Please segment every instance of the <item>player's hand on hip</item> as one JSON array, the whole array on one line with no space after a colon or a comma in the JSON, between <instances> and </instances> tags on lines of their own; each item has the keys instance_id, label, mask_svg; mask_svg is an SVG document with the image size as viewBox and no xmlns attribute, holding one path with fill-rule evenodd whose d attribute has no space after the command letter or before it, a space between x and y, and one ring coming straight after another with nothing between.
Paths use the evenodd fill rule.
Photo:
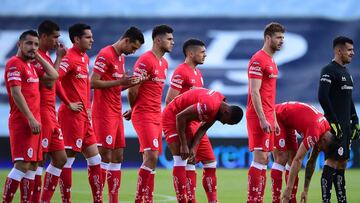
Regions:
<instances>
[{"instance_id":1,"label":"player's hand on hip","mask_svg":"<svg viewBox=\"0 0 360 203\"><path fill-rule=\"evenodd\" d=\"M127 121L131 120L132 111L130 108L129 110L125 111L122 116L127 120L129 120Z\"/></svg>"},{"instance_id":2,"label":"player's hand on hip","mask_svg":"<svg viewBox=\"0 0 360 203\"><path fill-rule=\"evenodd\" d=\"M73 111L79 112L82 111L83 107L83 106L82 102L72 102L74 103L69 103L68 108L72 110Z\"/></svg>"},{"instance_id":3,"label":"player's hand on hip","mask_svg":"<svg viewBox=\"0 0 360 203\"><path fill-rule=\"evenodd\" d=\"M39 122L34 118L30 118L32 119L29 119L29 124L32 131L32 134L39 134L41 131L41 126Z\"/></svg>"},{"instance_id":4,"label":"player's hand on hip","mask_svg":"<svg viewBox=\"0 0 360 203\"><path fill-rule=\"evenodd\" d=\"M190 154L190 152L187 144L183 144L185 145L180 145L180 155L183 160L187 160L185 159L189 158Z\"/></svg>"},{"instance_id":5,"label":"player's hand on hip","mask_svg":"<svg viewBox=\"0 0 360 203\"><path fill-rule=\"evenodd\" d=\"M301 198L300 203L307 203L308 193L305 191L304 190L301 194Z\"/></svg>"},{"instance_id":6,"label":"player's hand on hip","mask_svg":"<svg viewBox=\"0 0 360 203\"><path fill-rule=\"evenodd\" d=\"M265 119L260 119L260 126L265 133L271 133L271 126L267 120Z\"/></svg>"},{"instance_id":7,"label":"player's hand on hip","mask_svg":"<svg viewBox=\"0 0 360 203\"><path fill-rule=\"evenodd\" d=\"M337 122L332 122L331 124L330 122L331 132L336 138L340 139L342 136L343 132L342 132L340 124Z\"/></svg>"}]
</instances>

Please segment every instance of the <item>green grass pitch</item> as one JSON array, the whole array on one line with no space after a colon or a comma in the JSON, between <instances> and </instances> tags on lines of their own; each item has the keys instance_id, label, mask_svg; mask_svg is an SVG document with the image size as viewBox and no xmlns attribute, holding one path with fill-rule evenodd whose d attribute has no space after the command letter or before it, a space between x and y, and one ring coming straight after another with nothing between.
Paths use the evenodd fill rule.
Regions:
<instances>
[{"instance_id":1,"label":"green grass pitch","mask_svg":"<svg viewBox=\"0 0 360 203\"><path fill-rule=\"evenodd\" d=\"M220 203L241 203L246 202L247 192L247 170L243 169L217 169L218 185L218 199ZM164 203L168 202L172 203L176 202L171 175L172 174L171 170L162 169L158 169L155 179L154 201ZM72 199L74 203L88 203L92 201L91 193L87 178L87 172L84 170L75 170L73 174L73 178ZM122 181L119 196L120 203L126 203L133 202L136 187L137 175L137 169L124 169L122 175ZM356 169L346 170L346 178L348 202L353 203L360 202L360 170ZM309 202L314 203L321 202L320 187L320 178L321 171L315 171L309 194ZM202 175L202 169L197 169L197 203L203 203L207 202L206 196L202 187L201 179ZM264 203L271 202L271 185L270 174L268 170L267 179L267 183ZM1 193L2 195L4 182L9 171L7 170L0 170L0 177ZM299 198L303 185L304 169L300 173L300 179L298 197ZM59 192L57 190L53 198L53 203L60 203L61 201ZM19 189L13 201L14 203L19 202ZM104 190L104 202L107 202L107 187ZM336 202L335 190L333 188L332 197L333 202Z\"/></svg>"}]
</instances>

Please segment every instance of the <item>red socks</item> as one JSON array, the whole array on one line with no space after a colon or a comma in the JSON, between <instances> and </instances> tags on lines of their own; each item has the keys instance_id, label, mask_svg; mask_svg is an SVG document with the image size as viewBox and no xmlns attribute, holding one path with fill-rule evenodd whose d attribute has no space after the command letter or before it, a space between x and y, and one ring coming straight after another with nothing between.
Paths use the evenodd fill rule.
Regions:
<instances>
[{"instance_id":1,"label":"red socks","mask_svg":"<svg viewBox=\"0 0 360 203\"><path fill-rule=\"evenodd\" d=\"M71 195L72 177L72 165L75 159L74 157L69 157L68 156L67 161L62 170L60 177L60 189L62 200L63 203L71 203Z\"/></svg>"},{"instance_id":2,"label":"red socks","mask_svg":"<svg viewBox=\"0 0 360 203\"><path fill-rule=\"evenodd\" d=\"M294 184L290 198L290 203L295 203L297 202L296 197L297 190L298 186L298 182L299 180L298 175L295 180ZM287 182L290 170L290 166L287 164L286 163L286 167L285 178L286 182Z\"/></svg>"},{"instance_id":3,"label":"red socks","mask_svg":"<svg viewBox=\"0 0 360 203\"><path fill-rule=\"evenodd\" d=\"M279 164L274 162L272 166L271 172L272 188L272 202L275 203L280 203L281 199L282 183L282 176L283 172L285 169L285 167Z\"/></svg>"},{"instance_id":4,"label":"red socks","mask_svg":"<svg viewBox=\"0 0 360 203\"><path fill-rule=\"evenodd\" d=\"M30 203L31 201L34 188L34 182L36 171L34 171L28 170L23 178L20 182L20 186L21 202L24 203Z\"/></svg>"},{"instance_id":5,"label":"red socks","mask_svg":"<svg viewBox=\"0 0 360 203\"><path fill-rule=\"evenodd\" d=\"M144 196L147 196L147 198L145 199L149 200L149 199L148 195L151 189L150 190L149 183L150 175L152 171L152 169L145 166L141 166L139 170L138 175L137 187L136 192L135 203L143 203L144 201Z\"/></svg>"},{"instance_id":6,"label":"red socks","mask_svg":"<svg viewBox=\"0 0 360 203\"><path fill-rule=\"evenodd\" d=\"M248 174L248 198L247 202L250 203L255 203L262 202L263 200L263 196L265 188L266 178L266 167L268 166L253 161L249 169Z\"/></svg>"},{"instance_id":7,"label":"red socks","mask_svg":"<svg viewBox=\"0 0 360 203\"><path fill-rule=\"evenodd\" d=\"M216 162L210 162L212 163L204 164L202 181L203 187L206 193L208 200L208 202L213 202L215 203L217 200L217 186L216 167Z\"/></svg>"},{"instance_id":8,"label":"red socks","mask_svg":"<svg viewBox=\"0 0 360 203\"><path fill-rule=\"evenodd\" d=\"M44 179L43 191L41 197L41 202L45 203L49 203L50 202L54 192L58 183L59 177L61 173L61 169L59 169L50 164L47 168Z\"/></svg>"},{"instance_id":9,"label":"red socks","mask_svg":"<svg viewBox=\"0 0 360 203\"><path fill-rule=\"evenodd\" d=\"M192 203L196 203L196 182L197 184L196 177L196 170L195 165L189 164L187 164L186 167L187 187L186 185L188 201Z\"/></svg>"},{"instance_id":10,"label":"red socks","mask_svg":"<svg viewBox=\"0 0 360 203\"><path fill-rule=\"evenodd\" d=\"M4 187L3 198L2 202L4 203L8 203L11 202L16 192L21 180L22 180L25 175L25 173L21 172L21 171L14 168L13 168L8 175Z\"/></svg>"},{"instance_id":11,"label":"red socks","mask_svg":"<svg viewBox=\"0 0 360 203\"><path fill-rule=\"evenodd\" d=\"M30 202L34 203L38 203L40 202L40 198L41 192L42 182L41 178L42 178L43 167L37 167L34 183L34 189L32 197L32 201Z\"/></svg>"},{"instance_id":12,"label":"red socks","mask_svg":"<svg viewBox=\"0 0 360 203\"><path fill-rule=\"evenodd\" d=\"M109 166L107 176L108 189L109 199L109 203L118 203L118 192L120 187L121 181L121 163L110 163Z\"/></svg>"}]
</instances>

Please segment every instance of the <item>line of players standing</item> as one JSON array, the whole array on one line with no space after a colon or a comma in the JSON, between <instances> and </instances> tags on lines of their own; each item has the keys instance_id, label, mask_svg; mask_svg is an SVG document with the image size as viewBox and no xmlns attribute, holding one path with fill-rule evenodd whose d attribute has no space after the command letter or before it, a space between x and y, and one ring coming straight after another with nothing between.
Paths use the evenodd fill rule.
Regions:
<instances>
[{"instance_id":1,"label":"line of players standing","mask_svg":"<svg viewBox=\"0 0 360 203\"><path fill-rule=\"evenodd\" d=\"M135 202L153 202L155 170L158 157L161 152L162 130L174 159L173 179L177 200L181 202L196 202L195 190L196 180L195 163L203 162L203 178L202 183L209 202L217 202L216 189L216 160L206 132L217 120L225 124L236 124L241 120L243 113L240 107L227 104L224 97L221 93L203 88L203 78L197 65L203 64L206 56L205 44L201 40L193 39L187 40L183 45L185 60L174 72L166 99L166 107L161 114L161 99L168 66L163 54L171 51L174 44L173 29L165 24L154 27L152 35L153 43L152 49L140 56L135 65L133 75L125 73L125 55L134 53L145 42L142 32L134 26L127 29L118 41L100 50L96 59L92 75L89 80L89 59L85 51L91 49L93 41L91 27L85 24L74 24L69 29L69 36L74 46L68 50L58 41L60 29L56 23L46 20L39 25L38 32L30 30L23 33L19 38L17 55L10 58L6 66L5 78L11 110L9 120L10 138L14 167L9 174L4 187L3 202L10 202L20 184L21 202L50 202L58 182L63 202L71 202L72 168L76 153L81 152L87 160L89 179L94 202L102 202L102 190L106 181L108 185L109 202L118 202L118 192L121 181L121 166L125 142L121 103L121 91L128 89L128 97L131 108L123 114L124 119L131 120L139 139L143 162L139 170ZM248 202L262 202L266 177L266 163L268 159L268 152L273 149L272 131L283 135L274 149L275 163L272 169L282 172L288 159L283 158L294 148L284 146L297 144L290 131L303 131L297 126L279 121L280 116L286 120L293 115L286 114L295 105L294 114L304 113L311 109L314 115L307 124L304 135L309 144L298 148L306 151L311 147L318 146L322 150L328 150L332 142L330 130L340 132L339 123L333 122L329 125L320 113L307 104L296 102L292 102L280 105L274 110L277 68L271 56L282 46L284 30L279 23L271 23L265 28L263 49L256 53L249 64L249 99L247 111L250 150L254 152L254 160L249 170L249 189ZM280 185L273 187L273 201L280 201L281 181L281 173L271 171L272 179L280 181ZM46 170L43 187L41 179L44 164L42 156L47 154L51 157L51 162ZM55 100L57 94L62 102L56 119ZM319 120L323 121L310 134L307 127ZM52 62L48 52L56 49L56 61ZM90 88L95 89L92 105L90 103ZM294 178L290 172L289 183L294 182ZM261 134L261 141L252 136ZM290 198L285 191L283 199ZM279 133L284 129L288 129L286 133ZM295 150L292 156L296 160Z\"/></svg>"}]
</instances>

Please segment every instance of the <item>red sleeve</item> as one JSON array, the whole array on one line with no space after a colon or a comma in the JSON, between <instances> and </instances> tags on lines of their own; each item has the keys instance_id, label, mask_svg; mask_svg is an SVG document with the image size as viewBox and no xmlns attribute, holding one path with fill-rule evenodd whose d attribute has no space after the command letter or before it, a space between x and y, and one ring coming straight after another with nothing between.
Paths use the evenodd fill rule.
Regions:
<instances>
[{"instance_id":1,"label":"red sleeve","mask_svg":"<svg viewBox=\"0 0 360 203\"><path fill-rule=\"evenodd\" d=\"M170 87L181 92L182 88L183 90L183 86L186 82L186 78L187 79L186 75L182 69L178 68L174 70L174 72L171 79L170 83Z\"/></svg>"},{"instance_id":2,"label":"red sleeve","mask_svg":"<svg viewBox=\"0 0 360 203\"><path fill-rule=\"evenodd\" d=\"M72 66L71 64L68 56L65 56L62 60L59 67L59 80L60 80L67 74L72 70Z\"/></svg>"},{"instance_id":3,"label":"red sleeve","mask_svg":"<svg viewBox=\"0 0 360 203\"><path fill-rule=\"evenodd\" d=\"M136 62L134 66L134 75L137 76L143 77L147 77L151 75L152 68L151 63L145 58L147 57L140 57Z\"/></svg>"},{"instance_id":4,"label":"red sleeve","mask_svg":"<svg viewBox=\"0 0 360 203\"><path fill-rule=\"evenodd\" d=\"M194 106L198 114L198 119L201 121L207 122L213 119L212 116L214 113L215 109L213 103L214 103L212 99L207 97L206 98L202 98L202 101L198 102L199 103L194 104Z\"/></svg>"},{"instance_id":5,"label":"red sleeve","mask_svg":"<svg viewBox=\"0 0 360 203\"><path fill-rule=\"evenodd\" d=\"M262 67L262 63L261 62L258 58L254 58L253 60L252 58L249 64L248 73L248 77L251 78L258 79L262 79L264 67Z\"/></svg>"},{"instance_id":6,"label":"red sleeve","mask_svg":"<svg viewBox=\"0 0 360 203\"><path fill-rule=\"evenodd\" d=\"M19 62L15 60L10 60L6 65L6 74L5 78L10 87L17 86L21 86L23 71L24 71L22 66Z\"/></svg>"},{"instance_id":7,"label":"red sleeve","mask_svg":"<svg viewBox=\"0 0 360 203\"><path fill-rule=\"evenodd\" d=\"M103 76L106 72L108 68L109 64L109 58L106 53L105 53L102 51L101 50L97 57L95 61L93 71L100 75L101 76Z\"/></svg>"},{"instance_id":8,"label":"red sleeve","mask_svg":"<svg viewBox=\"0 0 360 203\"><path fill-rule=\"evenodd\" d=\"M60 81L58 79L56 82L56 93L57 95L64 104L68 106L70 103L70 102L65 93L63 89Z\"/></svg>"},{"instance_id":9,"label":"red sleeve","mask_svg":"<svg viewBox=\"0 0 360 203\"><path fill-rule=\"evenodd\" d=\"M317 141L316 137L312 136L307 136L305 137L304 137L303 141L302 141L306 149L308 150L313 147L316 143Z\"/></svg>"}]
</instances>

